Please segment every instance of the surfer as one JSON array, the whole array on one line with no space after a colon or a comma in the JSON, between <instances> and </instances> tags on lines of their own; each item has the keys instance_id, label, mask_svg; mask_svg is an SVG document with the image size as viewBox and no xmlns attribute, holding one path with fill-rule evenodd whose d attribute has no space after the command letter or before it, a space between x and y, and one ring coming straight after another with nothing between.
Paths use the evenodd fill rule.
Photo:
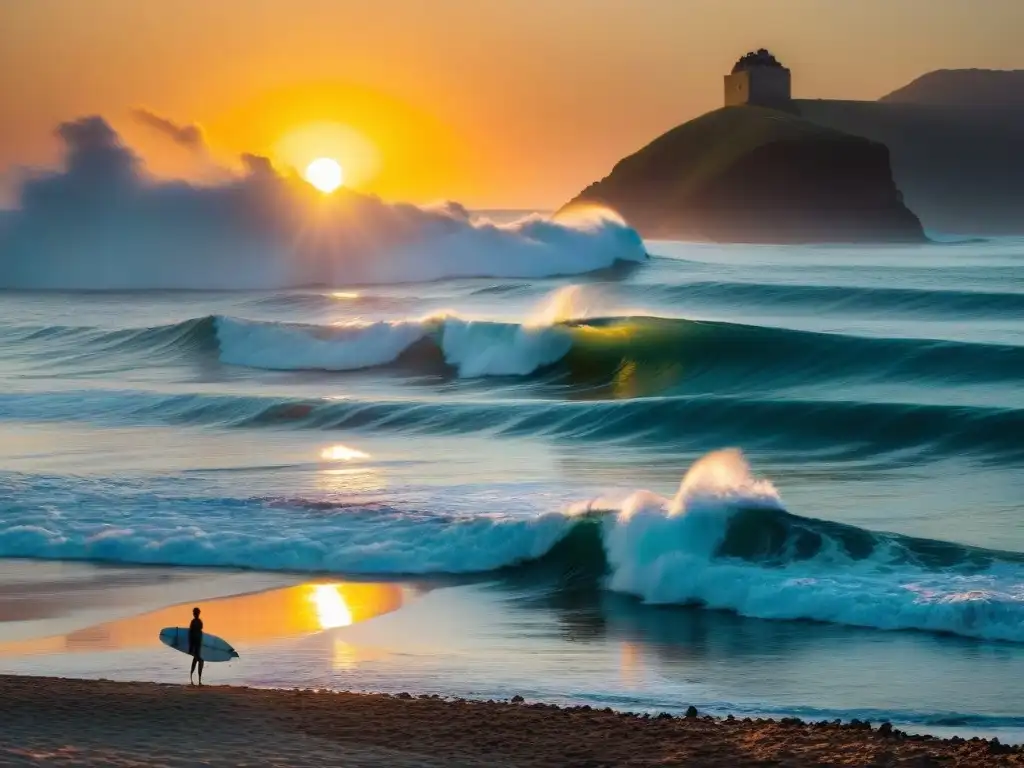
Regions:
<instances>
[{"instance_id":1,"label":"surfer","mask_svg":"<svg viewBox=\"0 0 1024 768\"><path fill-rule=\"evenodd\" d=\"M199 678L199 685L202 686L202 677L204 665L204 661L201 656L202 641L203 633L203 623L200 617L200 608L196 607L192 610L193 618L189 627L189 648L188 653L193 657L190 674L190 682L194 684L193 676L198 664Z\"/></svg>"}]
</instances>

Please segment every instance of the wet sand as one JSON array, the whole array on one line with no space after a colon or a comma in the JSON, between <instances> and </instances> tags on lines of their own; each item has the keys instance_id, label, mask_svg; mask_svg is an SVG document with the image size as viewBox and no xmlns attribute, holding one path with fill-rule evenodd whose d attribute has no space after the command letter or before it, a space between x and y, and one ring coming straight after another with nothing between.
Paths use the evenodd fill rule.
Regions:
<instances>
[{"instance_id":1,"label":"wet sand","mask_svg":"<svg viewBox=\"0 0 1024 768\"><path fill-rule=\"evenodd\" d=\"M765 766L971 766L1024 765L1024 751L980 740L942 740L854 726L816 725L794 722L723 720L699 717L641 717L585 707L566 708L526 703L447 701L438 698L220 687L196 687L0 675L0 765L130 766L241 765L310 766L523 766Z\"/></svg>"},{"instance_id":2,"label":"wet sand","mask_svg":"<svg viewBox=\"0 0 1024 768\"><path fill-rule=\"evenodd\" d=\"M216 598L283 588L301 582L300 578L286 574L146 566L119 566L80 562L44 561L0 559L0 648L12 642L63 634L187 601L200 601L204 603ZM187 617L190 611L184 607L181 612Z\"/></svg>"}]
</instances>

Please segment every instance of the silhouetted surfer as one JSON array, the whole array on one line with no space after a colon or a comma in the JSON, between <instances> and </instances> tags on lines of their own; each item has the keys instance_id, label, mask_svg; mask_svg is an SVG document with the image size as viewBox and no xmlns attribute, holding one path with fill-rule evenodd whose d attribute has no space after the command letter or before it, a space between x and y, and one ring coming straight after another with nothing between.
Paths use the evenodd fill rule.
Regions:
<instances>
[{"instance_id":1,"label":"silhouetted surfer","mask_svg":"<svg viewBox=\"0 0 1024 768\"><path fill-rule=\"evenodd\" d=\"M199 678L199 685L202 686L202 678L204 663L201 654L203 631L203 622L199 617L200 613L200 609L196 606L193 610L193 618L189 627L189 648L188 653L193 657L190 674L190 682L195 683L192 679L198 664Z\"/></svg>"}]
</instances>

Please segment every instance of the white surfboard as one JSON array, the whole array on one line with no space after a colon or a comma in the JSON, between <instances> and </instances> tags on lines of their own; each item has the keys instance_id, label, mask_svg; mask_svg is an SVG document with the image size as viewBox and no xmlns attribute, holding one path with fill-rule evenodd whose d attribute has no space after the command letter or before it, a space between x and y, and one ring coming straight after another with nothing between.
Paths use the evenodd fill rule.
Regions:
<instances>
[{"instance_id":1,"label":"white surfboard","mask_svg":"<svg viewBox=\"0 0 1024 768\"><path fill-rule=\"evenodd\" d=\"M204 661L215 662L228 661L239 656L232 646L220 637L204 632L202 637L201 650L201 657ZM189 650L188 641L189 628L175 627L161 629L159 638L162 643L187 655Z\"/></svg>"}]
</instances>

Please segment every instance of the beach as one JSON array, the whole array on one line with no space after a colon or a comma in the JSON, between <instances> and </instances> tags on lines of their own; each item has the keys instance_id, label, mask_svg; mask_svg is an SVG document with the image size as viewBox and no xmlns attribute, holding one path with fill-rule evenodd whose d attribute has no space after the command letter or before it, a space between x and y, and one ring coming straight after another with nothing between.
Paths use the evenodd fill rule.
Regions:
<instances>
[{"instance_id":1,"label":"beach","mask_svg":"<svg viewBox=\"0 0 1024 768\"><path fill-rule=\"evenodd\" d=\"M140 765L411 766L655 766L678 765L729 766L836 766L1023 765L1021 749L979 740L944 740L858 727L761 720L637 716L605 710L526 703L447 701L439 698L213 686L203 687L9 676L0 676L0 763L7 765Z\"/></svg>"},{"instance_id":2,"label":"beach","mask_svg":"<svg viewBox=\"0 0 1024 768\"><path fill-rule=\"evenodd\" d=\"M411 3L299 2L0 3L0 72L10 72L0 152L0 766L428 766L986 766L1024 763L1024 163L1007 159L1024 146L1024 68L1013 22L1024 2L993 0L928 14L791 0L720 14L721 3Z\"/></svg>"}]
</instances>

